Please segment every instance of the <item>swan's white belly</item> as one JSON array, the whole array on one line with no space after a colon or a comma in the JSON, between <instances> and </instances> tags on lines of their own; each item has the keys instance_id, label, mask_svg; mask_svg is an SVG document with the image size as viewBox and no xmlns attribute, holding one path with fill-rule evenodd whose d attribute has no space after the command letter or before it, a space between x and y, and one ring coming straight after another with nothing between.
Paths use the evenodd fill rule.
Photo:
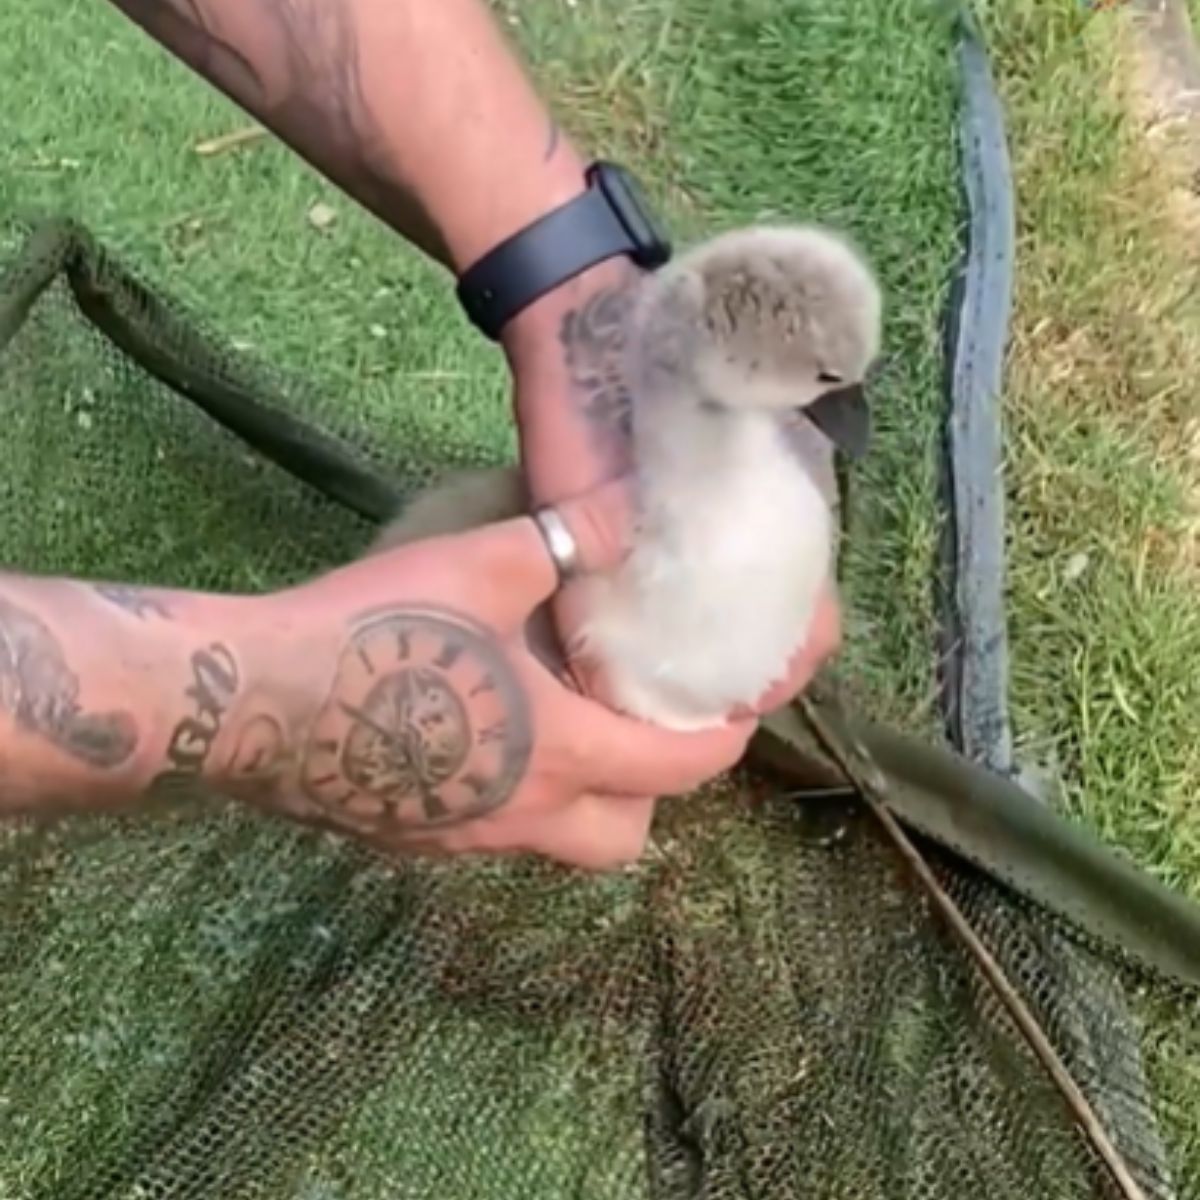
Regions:
<instances>
[{"instance_id":1,"label":"swan's white belly","mask_svg":"<svg viewBox=\"0 0 1200 1200\"><path fill-rule=\"evenodd\" d=\"M645 480L642 518L632 554L613 576L592 581L582 646L603 663L614 703L631 715L673 728L690 729L722 723L735 706L753 704L784 675L789 659L803 642L829 568L832 516L813 478L787 447L775 421L738 421L738 436L722 448L719 462L700 454L693 469L672 480Z\"/></svg>"}]
</instances>

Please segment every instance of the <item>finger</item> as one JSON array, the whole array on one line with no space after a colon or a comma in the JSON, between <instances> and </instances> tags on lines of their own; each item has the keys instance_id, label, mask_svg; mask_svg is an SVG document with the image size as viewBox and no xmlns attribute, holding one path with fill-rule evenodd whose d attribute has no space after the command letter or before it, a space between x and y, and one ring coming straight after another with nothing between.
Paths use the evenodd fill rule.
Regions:
<instances>
[{"instance_id":1,"label":"finger","mask_svg":"<svg viewBox=\"0 0 1200 1200\"><path fill-rule=\"evenodd\" d=\"M570 740L579 747L576 769L594 790L621 795L660 795L686 793L734 766L741 759L758 723L752 719L733 721L699 732L675 731L620 715L594 701L563 691L559 701L561 717L577 735Z\"/></svg>"},{"instance_id":2,"label":"finger","mask_svg":"<svg viewBox=\"0 0 1200 1200\"><path fill-rule=\"evenodd\" d=\"M463 546L464 562L469 562L476 579L487 579L498 600L503 600L506 610L502 618L521 620L556 592L562 580L541 529L532 517L523 517L470 536L477 541L471 547ZM589 493L560 502L553 507L575 543L579 575L604 571L620 563L628 549L634 523L632 488L626 479L607 482Z\"/></svg>"},{"instance_id":3,"label":"finger","mask_svg":"<svg viewBox=\"0 0 1200 1200\"><path fill-rule=\"evenodd\" d=\"M592 871L609 871L637 862L645 851L656 802L652 797L611 796L590 793L583 795L549 821L544 822L531 848L536 852L573 866Z\"/></svg>"},{"instance_id":4,"label":"finger","mask_svg":"<svg viewBox=\"0 0 1200 1200\"><path fill-rule=\"evenodd\" d=\"M499 813L454 829L433 834L425 841L406 839L405 850L439 856L468 854L503 855L533 854L589 870L607 870L638 860L645 847L655 806L654 798L605 796L588 792L548 811L540 807L530 811Z\"/></svg>"}]
</instances>

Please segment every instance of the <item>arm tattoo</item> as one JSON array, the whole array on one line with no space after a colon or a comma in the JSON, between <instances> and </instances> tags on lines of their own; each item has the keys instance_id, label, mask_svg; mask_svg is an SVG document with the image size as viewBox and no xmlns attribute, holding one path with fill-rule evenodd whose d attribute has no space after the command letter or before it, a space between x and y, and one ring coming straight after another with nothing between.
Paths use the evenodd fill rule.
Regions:
<instances>
[{"instance_id":1,"label":"arm tattoo","mask_svg":"<svg viewBox=\"0 0 1200 1200\"><path fill-rule=\"evenodd\" d=\"M177 780L198 777L203 772L213 745L221 729L225 715L240 686L240 675L236 661L228 648L218 643L197 651L191 657L192 679L184 694L192 709L173 729L167 748L168 767L151 784L152 791Z\"/></svg>"},{"instance_id":2,"label":"arm tattoo","mask_svg":"<svg viewBox=\"0 0 1200 1200\"><path fill-rule=\"evenodd\" d=\"M97 595L139 619L154 616L170 621L172 615L166 604L145 590L131 586L112 584L96 584L91 588Z\"/></svg>"},{"instance_id":3,"label":"arm tattoo","mask_svg":"<svg viewBox=\"0 0 1200 1200\"><path fill-rule=\"evenodd\" d=\"M362 85L359 35L350 5L332 0L243 0L245 7L254 9L267 35L259 46L238 48L223 37L210 0L114 0L115 4L205 78L227 93L377 216L428 250L447 256L436 224L404 184Z\"/></svg>"},{"instance_id":4,"label":"arm tattoo","mask_svg":"<svg viewBox=\"0 0 1200 1200\"><path fill-rule=\"evenodd\" d=\"M113 0L116 6L124 11L158 41L167 46L201 75L212 80L243 101L261 90L259 76L250 60L234 46L217 34L204 12L205 5L199 0Z\"/></svg>"},{"instance_id":5,"label":"arm tattoo","mask_svg":"<svg viewBox=\"0 0 1200 1200\"><path fill-rule=\"evenodd\" d=\"M249 721L240 732L228 765L228 772L231 777L240 779L259 777L278 769L284 749L285 741L282 725L278 720L268 714L260 714Z\"/></svg>"},{"instance_id":6,"label":"arm tattoo","mask_svg":"<svg viewBox=\"0 0 1200 1200\"><path fill-rule=\"evenodd\" d=\"M76 674L68 667L62 647L52 632L36 615L6 599L0 597L0 708L9 714L21 730L38 735L77 760L98 768L115 768L128 760L136 748L138 737L135 719L127 711L87 712L79 702L80 683Z\"/></svg>"},{"instance_id":7,"label":"arm tattoo","mask_svg":"<svg viewBox=\"0 0 1200 1200\"><path fill-rule=\"evenodd\" d=\"M620 286L601 290L591 295L582 305L567 312L561 323L559 334L571 383L582 404L583 412L599 436L607 440L615 436L624 438L630 431L632 399L627 377L625 358L634 301L631 287Z\"/></svg>"},{"instance_id":8,"label":"arm tattoo","mask_svg":"<svg viewBox=\"0 0 1200 1200\"><path fill-rule=\"evenodd\" d=\"M304 791L328 817L375 832L427 830L461 823L501 807L511 796L525 776L533 748L532 716L526 692L491 633L454 613L418 608L400 608L373 615L356 628L342 652L331 691L311 730L301 769Z\"/></svg>"}]
</instances>

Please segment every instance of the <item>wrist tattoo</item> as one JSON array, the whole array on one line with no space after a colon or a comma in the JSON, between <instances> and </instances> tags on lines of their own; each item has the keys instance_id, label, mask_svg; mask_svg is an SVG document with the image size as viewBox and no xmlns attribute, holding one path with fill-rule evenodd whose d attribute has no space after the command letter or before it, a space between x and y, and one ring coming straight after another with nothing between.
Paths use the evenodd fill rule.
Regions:
<instances>
[{"instance_id":1,"label":"wrist tattoo","mask_svg":"<svg viewBox=\"0 0 1200 1200\"><path fill-rule=\"evenodd\" d=\"M584 414L597 434L604 439L623 438L629 434L632 411L632 398L627 376L625 359L634 302L632 286L623 285L604 289L591 295L582 305L567 312L561 323L559 335L571 384L579 399Z\"/></svg>"},{"instance_id":2,"label":"wrist tattoo","mask_svg":"<svg viewBox=\"0 0 1200 1200\"><path fill-rule=\"evenodd\" d=\"M356 628L342 652L331 691L310 732L301 769L302 788L326 815L368 831L395 832L440 828L464 822L499 808L510 798L526 774L532 750L532 714L524 688L492 633L453 613L422 608L399 608L371 616Z\"/></svg>"},{"instance_id":3,"label":"wrist tattoo","mask_svg":"<svg viewBox=\"0 0 1200 1200\"><path fill-rule=\"evenodd\" d=\"M134 717L126 711L88 712L79 703L80 682L77 675L69 668L61 644L43 621L30 611L6 599L0 597L0 706L22 730L39 736L77 760L98 768L115 768L128 760L137 746L138 736Z\"/></svg>"},{"instance_id":4,"label":"wrist tattoo","mask_svg":"<svg viewBox=\"0 0 1200 1200\"><path fill-rule=\"evenodd\" d=\"M92 590L99 596L115 606L140 619L144 619L149 616L156 616L165 620L172 620L172 615L166 604L149 592L137 587L115 584L92 584Z\"/></svg>"},{"instance_id":5,"label":"wrist tattoo","mask_svg":"<svg viewBox=\"0 0 1200 1200\"><path fill-rule=\"evenodd\" d=\"M152 782L152 788L180 779L197 777L203 772L215 741L221 730L225 716L240 687L240 676L236 661L228 648L218 643L197 651L191 657L192 681L184 692L193 709L173 728L166 755L169 766Z\"/></svg>"}]
</instances>

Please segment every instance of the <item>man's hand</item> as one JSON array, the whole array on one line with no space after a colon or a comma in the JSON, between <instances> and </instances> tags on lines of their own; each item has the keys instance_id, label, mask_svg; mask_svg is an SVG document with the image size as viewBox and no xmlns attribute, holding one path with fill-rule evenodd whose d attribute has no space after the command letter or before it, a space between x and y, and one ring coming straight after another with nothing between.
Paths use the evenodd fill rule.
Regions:
<instances>
[{"instance_id":1,"label":"man's hand","mask_svg":"<svg viewBox=\"0 0 1200 1200\"><path fill-rule=\"evenodd\" d=\"M617 715L557 679L527 647L523 631L533 611L553 595L559 581L533 520L520 518L454 537L434 539L377 555L289 593L260 600L255 625L278 629L270 661L298 660L292 686L252 688L234 710L214 757L231 765L217 786L272 810L355 836L386 852L533 852L594 869L636 860L645 845L655 796L690 791L738 761L756 724L745 718L704 734L677 734ZM558 507L579 546L584 571L602 570L619 562L628 534L627 495L618 482Z\"/></svg>"},{"instance_id":2,"label":"man's hand","mask_svg":"<svg viewBox=\"0 0 1200 1200\"><path fill-rule=\"evenodd\" d=\"M363 841L386 853L533 852L593 869L634 861L644 848L656 796L690 791L739 761L756 721L737 719L702 735L670 732L621 716L580 694L561 666L538 657L527 636L531 616L558 591L557 572L534 520L520 517L454 536L428 539L376 554L291 590L259 597L227 596L4 574L0 579L0 644L20 651L0 655L0 755L6 763L0 815L136 810L145 801L167 805L199 786ZM627 490L617 482L557 507L577 543L583 571L609 569L624 553L630 525Z\"/></svg>"}]
</instances>

